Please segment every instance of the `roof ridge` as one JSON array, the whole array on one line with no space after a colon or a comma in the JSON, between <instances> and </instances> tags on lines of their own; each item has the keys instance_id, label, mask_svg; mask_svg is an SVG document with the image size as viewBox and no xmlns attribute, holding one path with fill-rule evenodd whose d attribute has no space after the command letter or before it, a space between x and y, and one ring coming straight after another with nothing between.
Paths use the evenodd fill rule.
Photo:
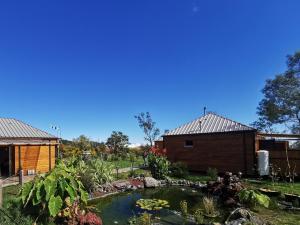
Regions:
<instances>
[{"instance_id":1,"label":"roof ridge","mask_svg":"<svg viewBox=\"0 0 300 225\"><path fill-rule=\"evenodd\" d=\"M230 121L236 123L240 125L245 126L252 129L256 129L252 127L244 124L231 119L226 117L222 115L220 115L212 112L210 113L214 115L222 118Z\"/></svg>"},{"instance_id":2,"label":"roof ridge","mask_svg":"<svg viewBox=\"0 0 300 225\"><path fill-rule=\"evenodd\" d=\"M251 130L255 130L255 128L249 126L228 118L224 116L218 114L214 112L208 112L208 113L186 123L185 123L178 127L173 129L163 135L178 135L182 134L199 133L208 133L223 132L242 131ZM202 127L203 126L196 123L200 121L205 127L204 130L200 128L199 130L198 126ZM224 126L224 121L227 121Z\"/></svg>"}]
</instances>

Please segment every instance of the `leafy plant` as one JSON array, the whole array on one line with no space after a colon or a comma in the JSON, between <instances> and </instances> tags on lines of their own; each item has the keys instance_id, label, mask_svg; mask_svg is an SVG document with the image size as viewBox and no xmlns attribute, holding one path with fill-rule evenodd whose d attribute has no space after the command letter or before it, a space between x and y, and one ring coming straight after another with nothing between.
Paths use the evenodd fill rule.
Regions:
<instances>
[{"instance_id":1,"label":"leafy plant","mask_svg":"<svg viewBox=\"0 0 300 225\"><path fill-rule=\"evenodd\" d=\"M152 216L151 214L144 212L146 213L142 213L139 217L135 216L129 219L129 225L151 225L152 223Z\"/></svg>"},{"instance_id":2,"label":"leafy plant","mask_svg":"<svg viewBox=\"0 0 300 225\"><path fill-rule=\"evenodd\" d=\"M254 206L260 205L266 208L268 208L270 204L270 198L267 196L258 192L259 191L253 190L249 190L245 189L241 191L240 191L238 195L241 202L245 204L247 204L252 207L256 207Z\"/></svg>"},{"instance_id":3,"label":"leafy plant","mask_svg":"<svg viewBox=\"0 0 300 225\"><path fill-rule=\"evenodd\" d=\"M216 209L214 199L211 197L203 197L203 203L205 214L205 216L211 217L215 217L218 216L219 213L218 212Z\"/></svg>"},{"instance_id":4,"label":"leafy plant","mask_svg":"<svg viewBox=\"0 0 300 225\"><path fill-rule=\"evenodd\" d=\"M93 159L95 160L91 160L89 165L90 169L89 173L93 174L93 179L94 181L97 185L101 185L112 181L113 179L113 165L102 160L98 159Z\"/></svg>"},{"instance_id":5,"label":"leafy plant","mask_svg":"<svg viewBox=\"0 0 300 225\"><path fill-rule=\"evenodd\" d=\"M218 175L218 170L215 168L208 168L207 170L207 174L210 178L212 180L216 180Z\"/></svg>"},{"instance_id":6,"label":"leafy plant","mask_svg":"<svg viewBox=\"0 0 300 225\"><path fill-rule=\"evenodd\" d=\"M161 210L162 208L166 208L170 207L168 201L159 199L139 199L136 203L136 205L142 209L151 211L156 210Z\"/></svg>"},{"instance_id":7,"label":"leafy plant","mask_svg":"<svg viewBox=\"0 0 300 225\"><path fill-rule=\"evenodd\" d=\"M197 225L198 224L203 224L204 222L204 217L202 212L201 209L197 209L194 214L194 219Z\"/></svg>"},{"instance_id":8,"label":"leafy plant","mask_svg":"<svg viewBox=\"0 0 300 225\"><path fill-rule=\"evenodd\" d=\"M186 164L182 162L177 162L172 164L170 169L172 176L180 178L184 178L188 176L189 172L188 173L188 169Z\"/></svg>"},{"instance_id":9,"label":"leafy plant","mask_svg":"<svg viewBox=\"0 0 300 225\"><path fill-rule=\"evenodd\" d=\"M76 200L81 204L87 204L88 194L85 190L83 185L77 177L76 170L72 167L67 168L65 164L59 163L52 171L45 175L41 175L36 177L33 182L29 182L23 185L18 197L24 209L30 210L39 215L37 219L43 215L47 218L49 216L53 218L57 217L64 209L68 207L68 200L72 205Z\"/></svg>"},{"instance_id":10,"label":"leafy plant","mask_svg":"<svg viewBox=\"0 0 300 225\"><path fill-rule=\"evenodd\" d=\"M180 209L183 217L186 218L187 218L188 214L188 208L187 201L186 200L182 200L180 203Z\"/></svg>"},{"instance_id":11,"label":"leafy plant","mask_svg":"<svg viewBox=\"0 0 300 225\"><path fill-rule=\"evenodd\" d=\"M161 156L157 156L152 153L150 153L147 158L149 167L151 172L152 176L157 179L164 179L169 173L169 169L170 163L165 157Z\"/></svg>"}]
</instances>

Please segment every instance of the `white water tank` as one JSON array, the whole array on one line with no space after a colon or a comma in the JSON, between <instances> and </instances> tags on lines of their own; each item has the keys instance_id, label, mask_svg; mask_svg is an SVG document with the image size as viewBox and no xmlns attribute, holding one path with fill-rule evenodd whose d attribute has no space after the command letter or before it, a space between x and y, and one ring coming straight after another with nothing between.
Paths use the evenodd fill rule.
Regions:
<instances>
[{"instance_id":1,"label":"white water tank","mask_svg":"<svg viewBox=\"0 0 300 225\"><path fill-rule=\"evenodd\" d=\"M258 171L260 176L264 176L269 175L269 152L265 150L260 150L257 152L258 156Z\"/></svg>"}]
</instances>

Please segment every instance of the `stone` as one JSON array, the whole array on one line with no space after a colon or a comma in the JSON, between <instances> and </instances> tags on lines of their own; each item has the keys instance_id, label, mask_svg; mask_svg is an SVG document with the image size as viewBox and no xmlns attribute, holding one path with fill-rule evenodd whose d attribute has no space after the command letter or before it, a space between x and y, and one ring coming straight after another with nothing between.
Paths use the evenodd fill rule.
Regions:
<instances>
[{"instance_id":1,"label":"stone","mask_svg":"<svg viewBox=\"0 0 300 225\"><path fill-rule=\"evenodd\" d=\"M146 188L151 188L160 186L159 185L159 181L158 181L155 179L151 177L145 177L144 180L144 184Z\"/></svg>"},{"instance_id":2,"label":"stone","mask_svg":"<svg viewBox=\"0 0 300 225\"><path fill-rule=\"evenodd\" d=\"M112 184L115 188L119 190L123 190L127 188L127 187L131 185L129 181L120 180L120 181L113 182Z\"/></svg>"}]
</instances>

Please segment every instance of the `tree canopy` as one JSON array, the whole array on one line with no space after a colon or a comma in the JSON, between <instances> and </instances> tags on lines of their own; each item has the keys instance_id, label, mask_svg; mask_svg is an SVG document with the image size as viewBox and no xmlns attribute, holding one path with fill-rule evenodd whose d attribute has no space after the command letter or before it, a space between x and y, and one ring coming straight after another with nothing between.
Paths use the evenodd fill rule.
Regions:
<instances>
[{"instance_id":1,"label":"tree canopy","mask_svg":"<svg viewBox=\"0 0 300 225\"><path fill-rule=\"evenodd\" d=\"M111 135L107 140L106 144L109 149L115 154L117 154L119 155L127 152L129 143L129 139L128 136L119 131L113 131Z\"/></svg>"},{"instance_id":2,"label":"tree canopy","mask_svg":"<svg viewBox=\"0 0 300 225\"><path fill-rule=\"evenodd\" d=\"M272 131L274 125L278 124L282 124L286 126L292 133L299 134L300 132L300 52L297 52L293 55L287 55L287 70L282 74L276 75L274 79L268 79L262 91L264 96L259 105L257 109L257 113L259 117L257 121L252 124L260 130Z\"/></svg>"},{"instance_id":3,"label":"tree canopy","mask_svg":"<svg viewBox=\"0 0 300 225\"><path fill-rule=\"evenodd\" d=\"M156 123L153 121L149 112L143 113L143 112L138 115L134 117L137 119L139 126L143 131L145 135L144 139L148 142L151 147L153 146L154 141L158 138L160 134L160 130L156 127Z\"/></svg>"}]
</instances>

